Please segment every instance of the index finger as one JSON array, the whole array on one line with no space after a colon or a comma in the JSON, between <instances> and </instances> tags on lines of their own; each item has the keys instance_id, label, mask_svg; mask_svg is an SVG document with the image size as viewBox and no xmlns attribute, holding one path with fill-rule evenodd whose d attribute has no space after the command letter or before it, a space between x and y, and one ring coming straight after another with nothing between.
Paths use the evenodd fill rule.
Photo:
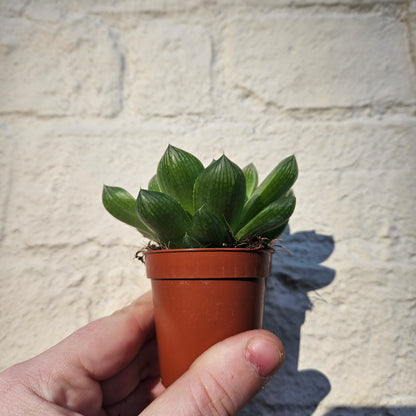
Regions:
<instances>
[{"instance_id":1,"label":"index finger","mask_svg":"<svg viewBox=\"0 0 416 416\"><path fill-rule=\"evenodd\" d=\"M69 360L76 360L90 377L96 380L104 380L116 374L131 362L146 340L154 336L154 322L153 305L151 292L148 292L133 303L109 316L93 322L80 329L53 348L58 353L63 350L67 352L72 350L73 354L64 354ZM67 362L62 365L78 364Z\"/></svg>"}]
</instances>

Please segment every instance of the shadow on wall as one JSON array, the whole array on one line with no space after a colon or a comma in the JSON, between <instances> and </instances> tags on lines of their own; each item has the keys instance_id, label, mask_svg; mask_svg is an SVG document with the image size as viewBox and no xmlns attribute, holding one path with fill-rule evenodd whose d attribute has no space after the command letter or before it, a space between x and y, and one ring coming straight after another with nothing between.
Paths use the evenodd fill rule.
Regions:
<instances>
[{"instance_id":1,"label":"shadow on wall","mask_svg":"<svg viewBox=\"0 0 416 416\"><path fill-rule=\"evenodd\" d=\"M264 323L263 327L278 335L285 347L286 353L285 362L278 373L261 393L241 412L240 416L256 415L301 416L311 416L320 402L330 391L330 383L326 376L316 369L298 371L298 366L300 342L300 331L305 319L305 312L313 307L307 293L327 286L332 282L335 276L335 271L320 264L330 256L334 249L334 240L332 236L319 235L312 231L308 231L291 234L288 228L282 236L284 246L294 254L279 250L274 254L272 274L267 283Z\"/></svg>"},{"instance_id":2,"label":"shadow on wall","mask_svg":"<svg viewBox=\"0 0 416 416\"><path fill-rule=\"evenodd\" d=\"M330 391L331 387L329 380L319 369L312 369L299 371L298 367L301 327L305 320L305 313L313 307L308 293L331 284L335 276L335 270L321 265L334 252L334 240L332 236L321 235L311 231L307 231L291 234L288 227L282 237L282 244L294 254L279 250L274 254L272 276L268 279L267 286L264 322L263 327L278 335L284 344L286 351L285 363L263 391L258 394L250 404L240 412L239 416L312 416L318 405ZM404 407L338 407L327 412L324 416L416 416L416 407Z\"/></svg>"}]
</instances>

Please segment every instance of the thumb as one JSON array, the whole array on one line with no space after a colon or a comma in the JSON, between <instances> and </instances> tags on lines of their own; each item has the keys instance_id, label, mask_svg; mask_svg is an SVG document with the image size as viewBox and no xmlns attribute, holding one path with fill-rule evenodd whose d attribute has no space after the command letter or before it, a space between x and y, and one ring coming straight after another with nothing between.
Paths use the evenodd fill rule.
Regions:
<instances>
[{"instance_id":1,"label":"thumb","mask_svg":"<svg viewBox=\"0 0 416 416\"><path fill-rule=\"evenodd\" d=\"M263 330L254 330L239 334L217 344L200 356L193 364L187 372L144 410L140 415L171 414L185 416L208 416L235 415L269 380L282 364L284 357L284 349L279 339L270 332Z\"/></svg>"}]
</instances>

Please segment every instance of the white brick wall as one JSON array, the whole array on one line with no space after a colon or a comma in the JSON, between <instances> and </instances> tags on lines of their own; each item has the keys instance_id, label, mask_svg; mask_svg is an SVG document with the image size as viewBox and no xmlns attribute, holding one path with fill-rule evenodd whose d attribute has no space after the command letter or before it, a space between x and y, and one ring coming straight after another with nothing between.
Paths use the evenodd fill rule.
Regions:
<instances>
[{"instance_id":1,"label":"white brick wall","mask_svg":"<svg viewBox=\"0 0 416 416\"><path fill-rule=\"evenodd\" d=\"M414 70L408 57L408 46L406 38L406 26L394 17L371 14L358 15L323 13L312 14L304 11L284 11L263 12L241 13L230 18L226 47L227 69L230 85L248 91L266 102L281 108L332 108L373 105L384 106L391 104L415 104L415 89L413 83Z\"/></svg>"},{"instance_id":2,"label":"white brick wall","mask_svg":"<svg viewBox=\"0 0 416 416\"><path fill-rule=\"evenodd\" d=\"M1 20L1 42L4 53L0 65L0 88L2 92L2 99L0 103L0 113L28 113L41 116L114 116L121 111L121 84L122 58L117 48L116 42L110 28L97 19L86 17L55 23L35 22L22 18L10 18Z\"/></svg>"},{"instance_id":3,"label":"white brick wall","mask_svg":"<svg viewBox=\"0 0 416 416\"><path fill-rule=\"evenodd\" d=\"M416 97L416 1L352 0L222 1L207 0L131 1L54 0L0 1L0 369L38 353L88 321L108 313L129 302L149 288L142 266L133 259L137 247L145 242L132 230L110 217L101 206L101 184L121 185L134 194L147 185L168 142L187 149L208 163L223 152L242 166L253 160L263 178L282 157L295 152L301 171L295 190L299 201L285 243L295 255L276 254L266 309L266 326L280 334L288 350L285 368L242 414L259 415L416 415L415 341L416 327L415 239Z\"/></svg>"}]
</instances>

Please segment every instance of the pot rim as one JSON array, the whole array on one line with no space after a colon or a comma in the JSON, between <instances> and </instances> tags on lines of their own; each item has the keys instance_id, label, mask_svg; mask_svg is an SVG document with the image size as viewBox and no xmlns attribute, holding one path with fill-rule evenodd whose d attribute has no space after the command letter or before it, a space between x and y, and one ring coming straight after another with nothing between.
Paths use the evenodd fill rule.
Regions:
<instances>
[{"instance_id":1,"label":"pot rim","mask_svg":"<svg viewBox=\"0 0 416 416\"><path fill-rule=\"evenodd\" d=\"M187 252L218 252L216 251L223 252L228 252L226 251L235 252L239 251L244 252L254 252L252 253L261 252L274 252L273 248L252 249L252 248L228 247L221 248L189 248L167 249L147 249L142 252L143 255L162 253Z\"/></svg>"},{"instance_id":2,"label":"pot rim","mask_svg":"<svg viewBox=\"0 0 416 416\"><path fill-rule=\"evenodd\" d=\"M256 250L244 248L199 248L195 249L177 249L155 250L144 252L146 270L148 279L177 279L181 280L196 279L262 278L269 277L271 270L271 257L273 250Z\"/></svg>"}]
</instances>

